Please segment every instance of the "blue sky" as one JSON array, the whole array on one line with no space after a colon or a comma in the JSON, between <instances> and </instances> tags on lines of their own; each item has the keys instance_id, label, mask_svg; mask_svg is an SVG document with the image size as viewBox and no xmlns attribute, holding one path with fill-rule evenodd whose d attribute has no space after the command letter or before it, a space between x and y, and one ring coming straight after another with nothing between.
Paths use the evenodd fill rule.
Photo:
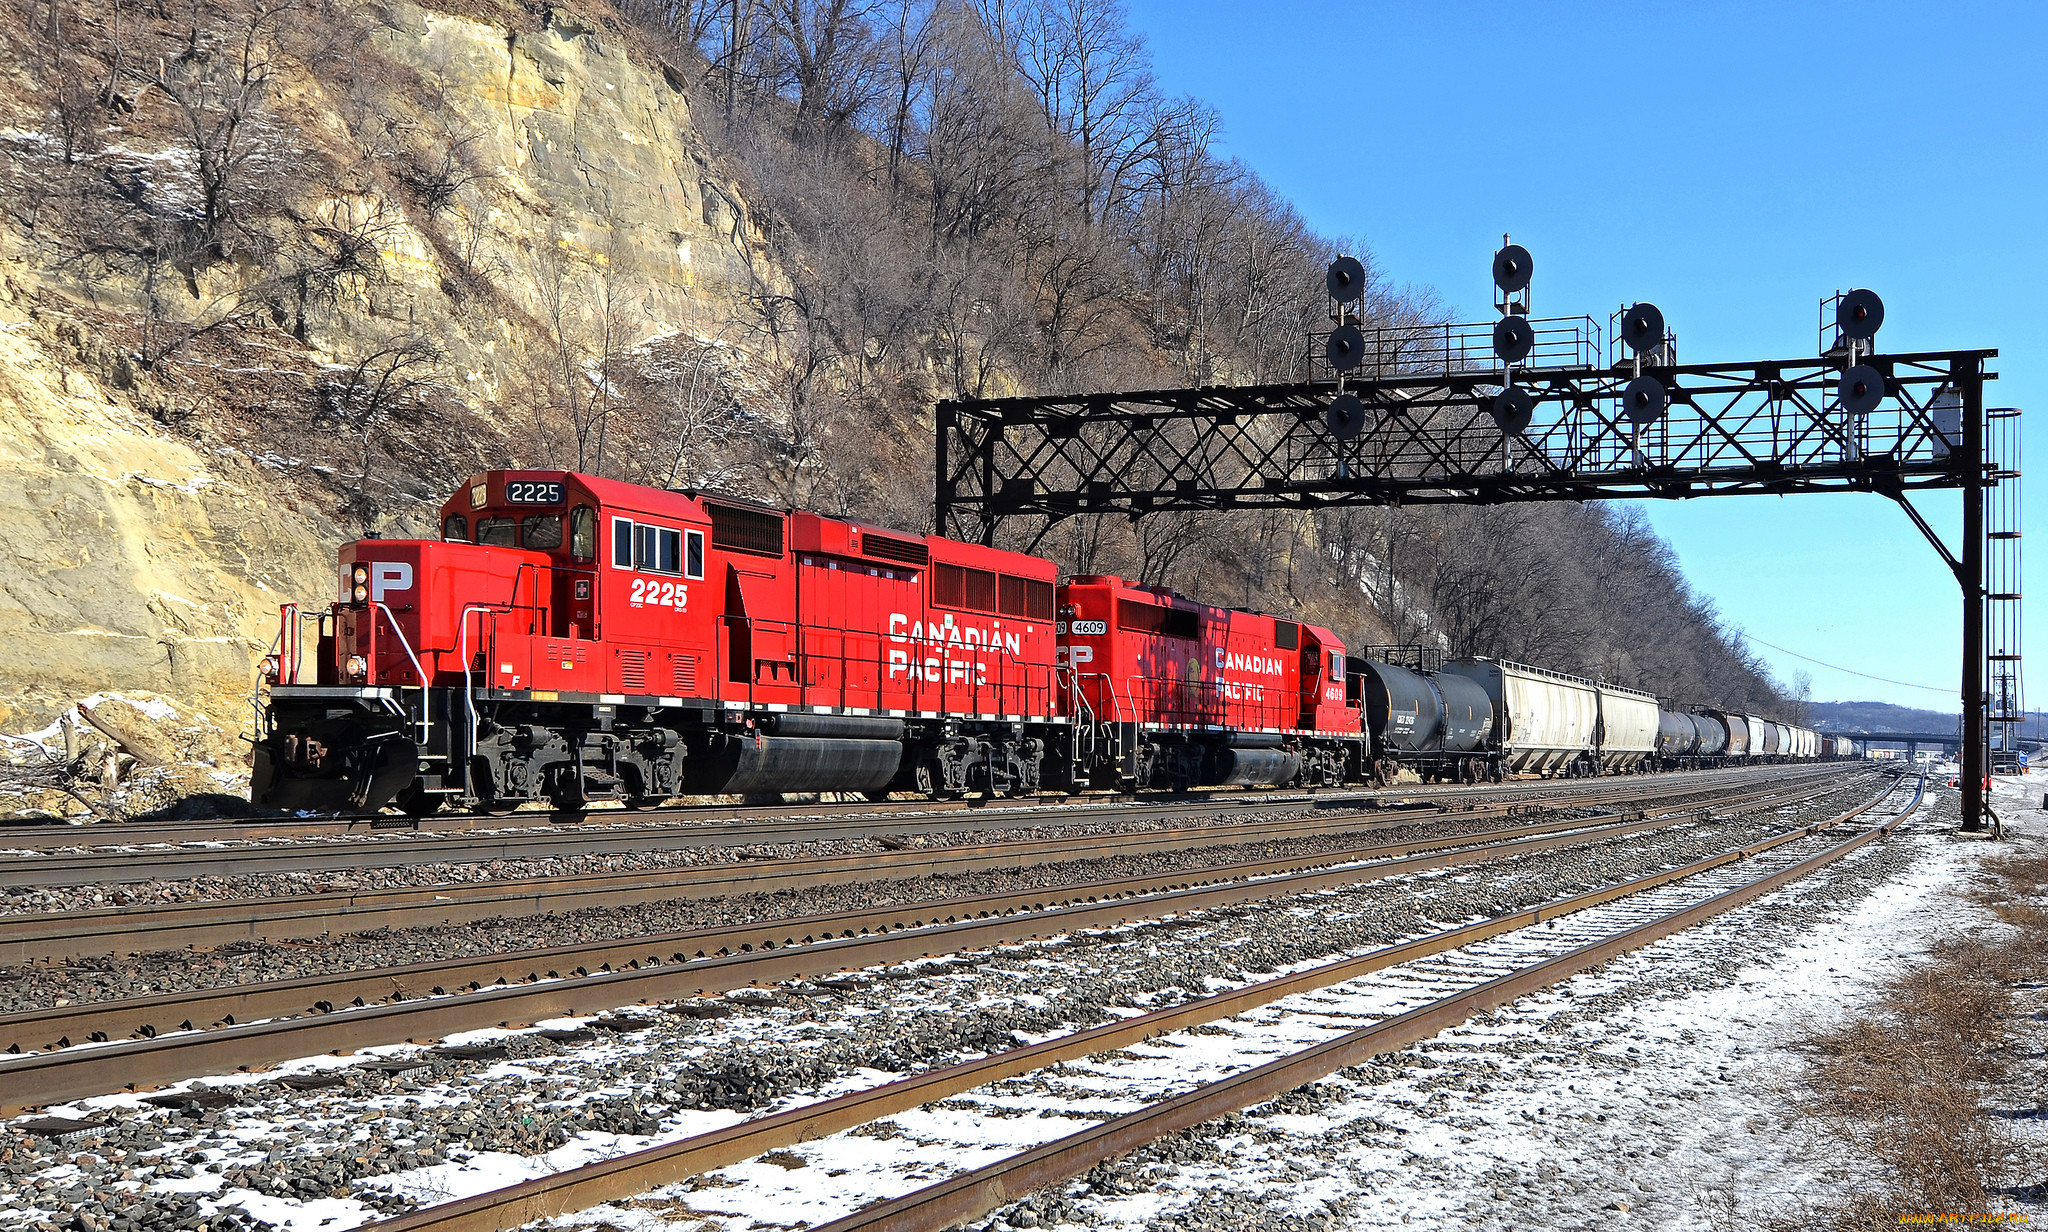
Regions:
<instances>
[{"instance_id":1,"label":"blue sky","mask_svg":"<svg viewBox=\"0 0 2048 1232\"><path fill-rule=\"evenodd\" d=\"M1209 102L1224 118L1226 149L1276 186L1323 234L1355 238L1391 280L1432 288L1461 321L1491 316L1488 262L1504 231L1533 252L1535 314L1606 316L1626 301L1649 300L1661 306L1687 361L1787 358L1812 354L1821 297L1865 285L1885 298L1882 350L1997 347L1990 405L2027 407L2026 457L2048 462L2048 170L2042 165L2048 6L2023 4L1262 4L1129 0L1131 23L1146 36L1162 88ZM1936 693L1865 680L1756 645L1781 680L1809 670L1816 700L1874 699L1955 711L1960 645L1959 588L1901 511L1883 497L1848 496L1648 502L1654 525L1675 546L1686 574L1732 624L1782 648L1865 673L1942 688ZM1959 497L1922 497L1922 511L1956 543ZM2039 481L2028 494L2026 522L2037 543L2048 530ZM2046 655L2042 594L2027 622L2030 645Z\"/></svg>"}]
</instances>

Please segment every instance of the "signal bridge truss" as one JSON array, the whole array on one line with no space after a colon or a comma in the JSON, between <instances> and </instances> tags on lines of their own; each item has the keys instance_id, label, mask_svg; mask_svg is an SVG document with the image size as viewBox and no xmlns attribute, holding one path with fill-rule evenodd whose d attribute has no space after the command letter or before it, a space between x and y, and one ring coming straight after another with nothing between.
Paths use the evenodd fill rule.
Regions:
<instances>
[{"instance_id":1,"label":"signal bridge truss","mask_svg":"<svg viewBox=\"0 0 2048 1232\"><path fill-rule=\"evenodd\" d=\"M946 402L938 406L938 523L949 532L988 541L1000 521L1022 517L1054 522L1078 514L1438 503L1493 504L1529 501L1690 497L1714 494L1867 491L1898 497L1915 490L1965 487L1971 481L1968 423L1982 424L1985 365L1995 350L1862 356L1884 379L1887 395L1876 409L1856 414L1840 406L1841 361L1828 358L1697 365L1609 364L1503 370L1473 366L1286 384ZM1655 378L1671 400L1663 416L1640 426L1626 415L1624 392L1641 375ZM1526 427L1505 432L1495 409L1509 383L1532 398ZM1357 398L1359 423L1339 423L1331 411L1342 393Z\"/></svg>"},{"instance_id":2,"label":"signal bridge truss","mask_svg":"<svg viewBox=\"0 0 2048 1232\"><path fill-rule=\"evenodd\" d=\"M1866 491L1896 499L1953 571L1963 590L1964 829L1981 827L1988 722L2010 734L2020 701L2018 626L2018 411L1985 408L1993 349L1881 354L1873 342L1884 308L1868 290L1824 301L1817 357L1685 365L1655 306L1639 304L1619 312L1605 331L1591 319L1528 316L1528 253L1507 245L1495 257L1497 322L1366 330L1353 309L1364 271L1347 257L1330 267L1333 329L1311 338L1311 360L1327 376L1298 383L950 401L938 404L936 520L940 533L989 542L1006 522L1009 543L1033 549L1049 527L1074 516L1379 505L1474 504ZM1951 552L1907 497L1944 488L1963 492L1963 543ZM1987 526L1986 491L2001 490Z\"/></svg>"}]
</instances>

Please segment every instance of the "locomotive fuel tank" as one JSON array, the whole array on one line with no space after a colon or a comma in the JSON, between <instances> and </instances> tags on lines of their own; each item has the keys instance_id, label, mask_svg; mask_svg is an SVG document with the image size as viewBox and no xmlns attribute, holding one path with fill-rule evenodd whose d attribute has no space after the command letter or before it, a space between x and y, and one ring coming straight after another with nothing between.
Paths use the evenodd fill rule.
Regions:
<instances>
[{"instance_id":1,"label":"locomotive fuel tank","mask_svg":"<svg viewBox=\"0 0 2048 1232\"><path fill-rule=\"evenodd\" d=\"M1211 751L1206 782L1217 785L1264 786L1291 782L1300 773L1302 758L1298 752L1279 748L1256 748L1230 747Z\"/></svg>"},{"instance_id":2,"label":"locomotive fuel tank","mask_svg":"<svg viewBox=\"0 0 2048 1232\"><path fill-rule=\"evenodd\" d=\"M735 794L797 793L815 791L880 791L895 778L900 768L905 724L902 720L859 716L792 713L767 716L775 731L734 742L730 776L718 790Z\"/></svg>"}]
</instances>

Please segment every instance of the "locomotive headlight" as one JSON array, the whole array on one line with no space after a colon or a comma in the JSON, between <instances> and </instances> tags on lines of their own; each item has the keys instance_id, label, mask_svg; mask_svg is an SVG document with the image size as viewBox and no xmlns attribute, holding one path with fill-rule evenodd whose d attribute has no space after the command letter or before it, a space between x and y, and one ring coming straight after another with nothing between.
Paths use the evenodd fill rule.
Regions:
<instances>
[{"instance_id":1,"label":"locomotive headlight","mask_svg":"<svg viewBox=\"0 0 2048 1232\"><path fill-rule=\"evenodd\" d=\"M363 603L369 599L369 570L366 564L358 563L351 568L351 597L355 603Z\"/></svg>"},{"instance_id":2,"label":"locomotive headlight","mask_svg":"<svg viewBox=\"0 0 2048 1232\"><path fill-rule=\"evenodd\" d=\"M346 660L344 666L344 673L350 679L359 681L366 679L368 666L365 657L359 654L352 654Z\"/></svg>"},{"instance_id":3,"label":"locomotive headlight","mask_svg":"<svg viewBox=\"0 0 2048 1232\"><path fill-rule=\"evenodd\" d=\"M276 655L267 655L261 660L260 667L261 675L268 683L277 684L280 678L280 658Z\"/></svg>"},{"instance_id":4,"label":"locomotive headlight","mask_svg":"<svg viewBox=\"0 0 2048 1232\"><path fill-rule=\"evenodd\" d=\"M368 586L359 584L353 587L352 592L352 598L355 603L363 603L367 601L369 593Z\"/></svg>"}]
</instances>

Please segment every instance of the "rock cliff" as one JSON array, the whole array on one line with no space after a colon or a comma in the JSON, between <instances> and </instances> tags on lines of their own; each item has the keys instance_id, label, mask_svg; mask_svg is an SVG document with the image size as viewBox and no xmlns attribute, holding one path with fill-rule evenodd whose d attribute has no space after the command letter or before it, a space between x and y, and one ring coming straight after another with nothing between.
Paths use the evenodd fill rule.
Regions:
<instances>
[{"instance_id":1,"label":"rock cliff","mask_svg":"<svg viewBox=\"0 0 2048 1232\"><path fill-rule=\"evenodd\" d=\"M452 14L396 3L353 25L362 42L311 54L279 29L261 153L286 195L269 203L307 241L341 251L323 295L286 295L309 263L280 242L181 267L167 289L161 268L89 254L89 216L67 230L49 211L85 207L55 192L34 214L12 209L0 231L0 473L0 646L0 731L40 727L85 694L122 689L169 695L227 725L245 724L254 662L273 638L280 601L328 599L336 547L366 527L416 534L455 477L494 461L537 456L533 434L565 435L537 391L580 380L596 355L628 353L654 339L712 333L736 294L774 282L760 228L692 124L680 73L630 38L556 10L541 19L518 7ZM28 190L81 167L110 179L135 167L188 168L192 144L139 93L73 161L52 155L63 82L32 76L37 31L0 27L10 70L0 97L0 147ZM150 182L169 205L193 210L191 186L170 173ZM380 379L411 396L366 408L358 395ZM156 340L174 329L185 341L173 353L152 354Z\"/></svg>"}]
</instances>

